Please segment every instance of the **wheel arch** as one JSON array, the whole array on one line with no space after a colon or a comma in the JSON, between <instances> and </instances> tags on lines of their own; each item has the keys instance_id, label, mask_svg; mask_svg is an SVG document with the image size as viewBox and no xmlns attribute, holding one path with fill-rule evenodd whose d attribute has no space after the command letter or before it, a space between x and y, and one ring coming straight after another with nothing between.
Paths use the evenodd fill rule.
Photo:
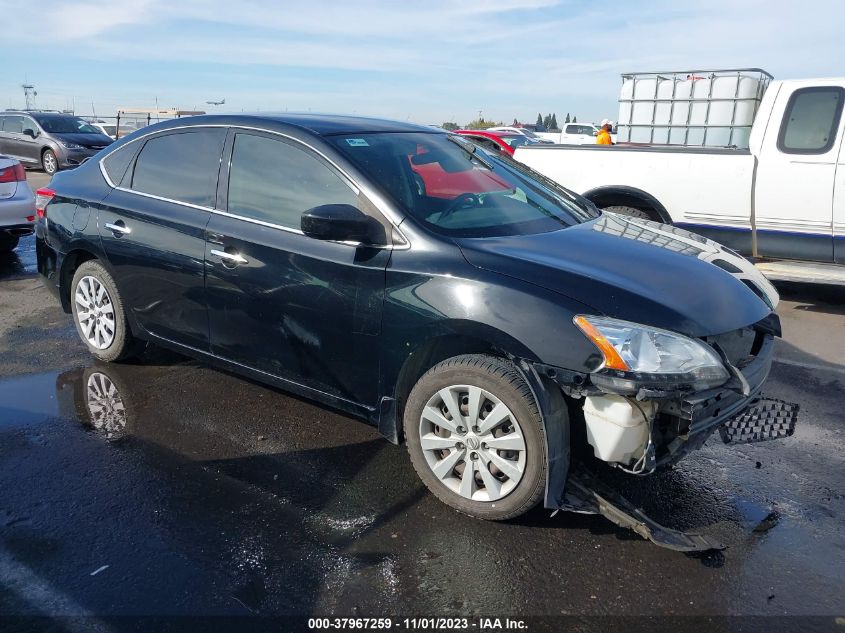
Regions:
<instances>
[{"instance_id":1,"label":"wheel arch","mask_svg":"<svg viewBox=\"0 0 845 633\"><path fill-rule=\"evenodd\" d=\"M597 187L586 192L582 195L600 208L611 206L631 206L654 215L652 219L669 224L673 223L672 219L665 207L651 194L635 187L619 185Z\"/></svg>"},{"instance_id":2,"label":"wheel arch","mask_svg":"<svg viewBox=\"0 0 845 633\"><path fill-rule=\"evenodd\" d=\"M56 158L58 165L59 159L59 152L57 148L50 144L46 144L40 148L39 156L43 160L44 155L48 150L52 152Z\"/></svg>"},{"instance_id":3,"label":"wheel arch","mask_svg":"<svg viewBox=\"0 0 845 633\"><path fill-rule=\"evenodd\" d=\"M91 241L74 240L70 245L67 251L61 258L59 274L59 290L61 303L65 312L71 313L71 287L73 278L76 271L85 261L97 260L113 278L115 284L118 284L117 278L106 256Z\"/></svg>"},{"instance_id":4,"label":"wheel arch","mask_svg":"<svg viewBox=\"0 0 845 633\"><path fill-rule=\"evenodd\" d=\"M441 331L435 335L424 338L406 355L401 363L395 370L383 375L384 395L378 421L379 431L390 441L397 444L402 441L401 432L405 404L412 388L426 372L440 362L449 358L466 354L485 354L513 360L525 357L536 361L536 356L521 343L506 333L489 326L480 326L476 323L472 324L459 323L453 323L449 331Z\"/></svg>"}]
</instances>

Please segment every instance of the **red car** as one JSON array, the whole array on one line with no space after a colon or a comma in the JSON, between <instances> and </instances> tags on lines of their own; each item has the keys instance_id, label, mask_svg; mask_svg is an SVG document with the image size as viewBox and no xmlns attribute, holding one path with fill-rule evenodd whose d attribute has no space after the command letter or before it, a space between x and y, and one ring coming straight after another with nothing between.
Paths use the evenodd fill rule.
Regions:
<instances>
[{"instance_id":1,"label":"red car","mask_svg":"<svg viewBox=\"0 0 845 633\"><path fill-rule=\"evenodd\" d=\"M430 197L451 199L462 194L483 194L510 189L509 183L487 169L478 169L468 161L464 169L446 171L437 161L428 162L415 160L426 153L424 148L418 148L417 154L408 156L410 167L414 174L419 194Z\"/></svg>"},{"instance_id":2,"label":"red car","mask_svg":"<svg viewBox=\"0 0 845 633\"><path fill-rule=\"evenodd\" d=\"M522 135L508 132L495 132L483 130L458 130L454 132L460 135L469 137L474 143L486 149L505 153L510 156L513 156L517 146L530 142L530 139Z\"/></svg>"}]
</instances>

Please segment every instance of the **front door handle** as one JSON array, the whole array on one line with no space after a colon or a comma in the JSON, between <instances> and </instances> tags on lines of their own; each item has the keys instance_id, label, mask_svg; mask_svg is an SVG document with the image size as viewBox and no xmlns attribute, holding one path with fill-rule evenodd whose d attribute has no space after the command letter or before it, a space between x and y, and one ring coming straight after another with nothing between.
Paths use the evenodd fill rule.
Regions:
<instances>
[{"instance_id":1,"label":"front door handle","mask_svg":"<svg viewBox=\"0 0 845 633\"><path fill-rule=\"evenodd\" d=\"M103 226L109 230L117 236L124 235L131 233L131 229L124 224L122 220L118 220L117 222L113 223L107 223Z\"/></svg>"},{"instance_id":2,"label":"front door handle","mask_svg":"<svg viewBox=\"0 0 845 633\"><path fill-rule=\"evenodd\" d=\"M232 266L247 264L248 260L238 253L230 253L223 250L209 250L209 254L223 259L224 265L228 264Z\"/></svg>"}]
</instances>

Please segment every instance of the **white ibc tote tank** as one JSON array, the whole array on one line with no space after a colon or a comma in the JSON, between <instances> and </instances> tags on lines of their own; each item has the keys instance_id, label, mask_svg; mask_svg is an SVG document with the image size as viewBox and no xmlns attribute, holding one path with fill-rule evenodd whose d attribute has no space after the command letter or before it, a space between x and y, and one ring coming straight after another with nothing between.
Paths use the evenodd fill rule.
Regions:
<instances>
[{"instance_id":1,"label":"white ibc tote tank","mask_svg":"<svg viewBox=\"0 0 845 633\"><path fill-rule=\"evenodd\" d=\"M726 146L747 147L751 126L763 94L772 76L759 69L739 70L691 71L660 73L636 73L623 75L623 83L619 100L619 139L624 142L710 146Z\"/></svg>"},{"instance_id":2,"label":"white ibc tote tank","mask_svg":"<svg viewBox=\"0 0 845 633\"><path fill-rule=\"evenodd\" d=\"M630 141L630 133L631 113L633 96L634 82L632 78L623 78L623 83L620 94L619 103L619 111L617 119L617 134L620 141Z\"/></svg>"}]
</instances>

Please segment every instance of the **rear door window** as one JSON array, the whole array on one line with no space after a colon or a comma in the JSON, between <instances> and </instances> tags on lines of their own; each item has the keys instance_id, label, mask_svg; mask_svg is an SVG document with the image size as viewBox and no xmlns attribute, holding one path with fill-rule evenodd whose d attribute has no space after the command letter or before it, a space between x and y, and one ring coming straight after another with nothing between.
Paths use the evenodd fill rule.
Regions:
<instances>
[{"instance_id":1,"label":"rear door window","mask_svg":"<svg viewBox=\"0 0 845 633\"><path fill-rule=\"evenodd\" d=\"M337 172L321 159L309 151L278 139L239 132L235 137L229 176L228 199L228 213L296 230L300 230L302 213L316 206L327 204L349 204L358 207L358 195Z\"/></svg>"},{"instance_id":2,"label":"rear door window","mask_svg":"<svg viewBox=\"0 0 845 633\"><path fill-rule=\"evenodd\" d=\"M825 154L833 147L845 99L845 89L835 86L829 87L813 87L796 90L789 99L781 126L778 141L778 147L782 152L792 154Z\"/></svg>"},{"instance_id":3,"label":"rear door window","mask_svg":"<svg viewBox=\"0 0 845 633\"><path fill-rule=\"evenodd\" d=\"M213 207L216 199L216 192L220 162L226 131L222 128L206 128L174 133L152 138L145 143L138 156L131 181L131 189L175 201L206 207Z\"/></svg>"}]
</instances>

